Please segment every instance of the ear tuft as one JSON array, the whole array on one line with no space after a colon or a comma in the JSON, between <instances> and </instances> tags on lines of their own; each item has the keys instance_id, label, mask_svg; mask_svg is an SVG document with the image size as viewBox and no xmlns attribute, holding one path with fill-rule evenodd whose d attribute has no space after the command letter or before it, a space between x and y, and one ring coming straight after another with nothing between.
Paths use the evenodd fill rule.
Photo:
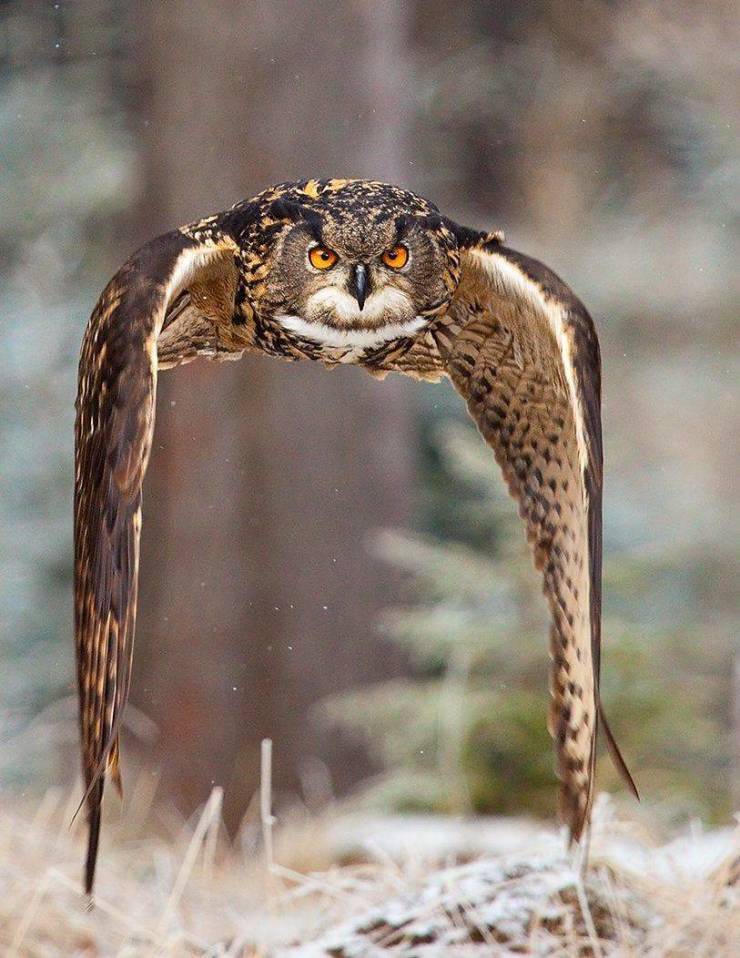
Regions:
<instances>
[{"instance_id":1,"label":"ear tuft","mask_svg":"<svg viewBox=\"0 0 740 958\"><path fill-rule=\"evenodd\" d=\"M322 223L321 218L316 211L305 205L288 199L279 198L270 203L268 210L268 214L279 221L305 224L318 243L322 243Z\"/></svg>"},{"instance_id":2,"label":"ear tuft","mask_svg":"<svg viewBox=\"0 0 740 958\"><path fill-rule=\"evenodd\" d=\"M293 201L282 198L278 198L269 205L268 210L269 214L275 218L281 220L289 220L293 222L297 222L303 219L307 211L300 204Z\"/></svg>"},{"instance_id":3,"label":"ear tuft","mask_svg":"<svg viewBox=\"0 0 740 958\"><path fill-rule=\"evenodd\" d=\"M433 213L424 215L403 214L397 217L395 221L397 236L397 240L401 240L413 227L418 227L422 229L437 230L443 222L442 216L438 214Z\"/></svg>"}]
</instances>

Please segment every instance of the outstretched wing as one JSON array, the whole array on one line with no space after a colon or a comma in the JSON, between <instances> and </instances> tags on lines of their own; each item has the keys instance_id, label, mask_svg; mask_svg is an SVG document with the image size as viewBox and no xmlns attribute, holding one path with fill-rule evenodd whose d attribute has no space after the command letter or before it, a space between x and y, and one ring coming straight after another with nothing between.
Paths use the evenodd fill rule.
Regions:
<instances>
[{"instance_id":1,"label":"outstretched wing","mask_svg":"<svg viewBox=\"0 0 740 958\"><path fill-rule=\"evenodd\" d=\"M602 534L602 446L600 404L600 355L596 332L588 312L565 284L541 263L492 241L482 240L462 253L460 282L449 311L452 337L444 354L448 374L465 400L470 413L492 450L524 518L536 565L544 574L544 590L551 613L551 705L548 725L556 746L558 775L561 781L560 811L573 839L578 841L589 818L592 799L597 723L601 719L613 758L634 792L634 786L602 715L599 700Z\"/></svg>"},{"instance_id":2,"label":"outstretched wing","mask_svg":"<svg viewBox=\"0 0 740 958\"><path fill-rule=\"evenodd\" d=\"M232 312L237 267L226 240L197 241L177 230L148 243L115 275L102 294L92 314L82 343L76 408L74 532L75 544L75 629L84 775L89 832L85 885L89 894L93 885L105 774L109 772L120 788L118 765L118 735L122 711L128 695L135 622L141 515L142 483L152 441L158 361L156 345L166 323L171 330L185 313L191 325L169 339L168 365L190 358L195 349L187 331L197 322L211 350L217 337L213 320ZM189 300L178 308L192 287L200 297L201 311L195 316ZM171 324L168 309L177 305Z\"/></svg>"}]
</instances>

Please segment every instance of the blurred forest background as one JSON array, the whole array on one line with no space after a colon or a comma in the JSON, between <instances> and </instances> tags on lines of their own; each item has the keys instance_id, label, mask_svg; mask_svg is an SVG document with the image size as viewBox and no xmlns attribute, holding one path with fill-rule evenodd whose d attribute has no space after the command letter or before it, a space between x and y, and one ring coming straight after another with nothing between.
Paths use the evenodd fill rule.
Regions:
<instances>
[{"instance_id":1,"label":"blurred forest background","mask_svg":"<svg viewBox=\"0 0 740 958\"><path fill-rule=\"evenodd\" d=\"M733 2L630 0L331 2L163 2L3 0L0 4L0 292L2 332L0 442L0 778L4 789L30 790L73 781L78 765L71 620L72 425L78 348L88 314L103 284L134 248L158 233L230 205L274 182L307 176L361 176L396 182L430 197L459 222L505 230L510 244L546 261L576 288L596 318L603 346L606 468L604 699L649 809L726 821L738 793L740 721L736 603L737 473L737 8ZM237 825L257 787L260 738L274 739L277 796L314 807L354 789L384 807L551 815L555 803L551 748L545 728L548 659L544 605L512 501L450 387L373 381L358 370L294 366L257 358L223 366L196 364L161 377L155 445L146 485L137 655L124 765L161 769L159 796L189 813L216 783L224 785L226 821ZM599 782L617 785L606 761Z\"/></svg>"}]
</instances>

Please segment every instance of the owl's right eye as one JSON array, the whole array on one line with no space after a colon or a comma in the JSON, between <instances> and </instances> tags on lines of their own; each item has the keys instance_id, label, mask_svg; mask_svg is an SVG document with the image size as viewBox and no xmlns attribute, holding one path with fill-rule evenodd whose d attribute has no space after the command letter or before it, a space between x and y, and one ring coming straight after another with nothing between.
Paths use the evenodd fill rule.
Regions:
<instances>
[{"instance_id":1,"label":"owl's right eye","mask_svg":"<svg viewBox=\"0 0 740 958\"><path fill-rule=\"evenodd\" d=\"M334 266L338 259L338 255L331 249L321 246L315 246L309 252L309 261L314 268L321 270L327 270Z\"/></svg>"}]
</instances>

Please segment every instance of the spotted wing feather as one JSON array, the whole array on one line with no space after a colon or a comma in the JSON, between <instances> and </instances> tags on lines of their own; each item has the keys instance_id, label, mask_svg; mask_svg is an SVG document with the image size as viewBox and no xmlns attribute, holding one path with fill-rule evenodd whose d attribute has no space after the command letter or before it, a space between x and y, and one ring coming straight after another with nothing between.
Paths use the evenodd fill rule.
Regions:
<instances>
[{"instance_id":1,"label":"spotted wing feather","mask_svg":"<svg viewBox=\"0 0 740 958\"><path fill-rule=\"evenodd\" d=\"M148 243L114 277L99 298L84 336L80 358L75 437L75 486L74 509L75 564L75 629L85 792L89 829L85 882L88 893L92 889L99 836L102 798L106 771L120 787L118 767L118 735L122 712L128 695L135 624L143 478L152 442L157 375L157 342L170 306L189 284L202 282L217 261L224 265L224 252L216 243L205 244L176 231ZM169 362L190 358L193 341L181 335L178 343L170 337Z\"/></svg>"},{"instance_id":2,"label":"spotted wing feather","mask_svg":"<svg viewBox=\"0 0 740 958\"><path fill-rule=\"evenodd\" d=\"M560 789L560 811L574 841L579 839L588 820L592 801L596 735L600 712L599 679L601 617L602 503L602 455L599 346L593 322L582 304L550 270L532 259L494 242L483 240L463 253L461 280L447 320L456 331L446 355L447 371L486 441L490 444L525 523L536 566L543 572L545 594L551 613L551 703L548 726L555 741ZM609 730L604 726L613 757L630 784L635 789Z\"/></svg>"}]
</instances>

